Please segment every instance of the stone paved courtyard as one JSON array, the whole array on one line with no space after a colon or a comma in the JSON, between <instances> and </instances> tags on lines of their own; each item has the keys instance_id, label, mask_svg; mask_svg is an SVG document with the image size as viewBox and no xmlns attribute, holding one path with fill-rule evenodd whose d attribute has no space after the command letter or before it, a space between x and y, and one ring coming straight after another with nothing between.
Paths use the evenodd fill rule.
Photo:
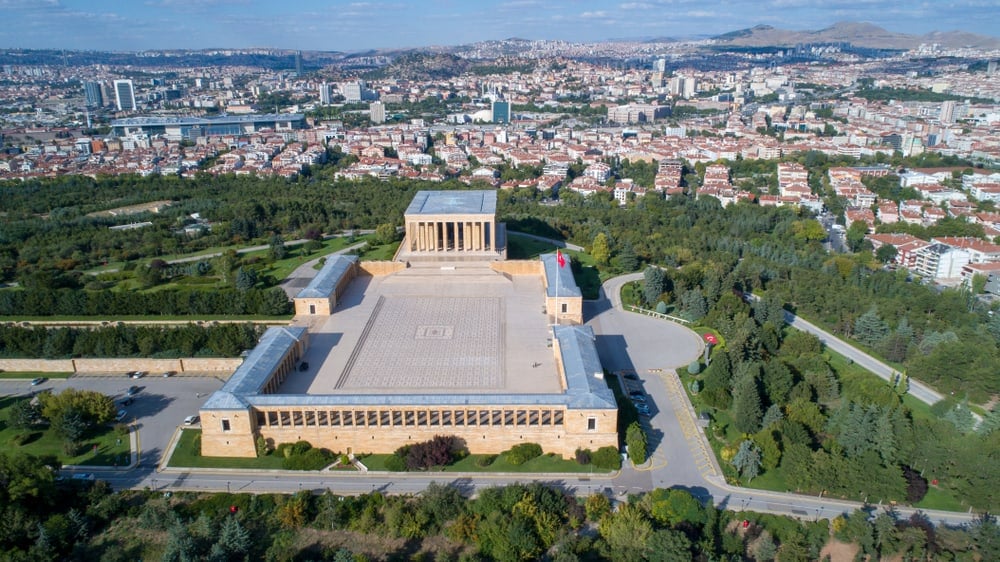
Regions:
<instances>
[{"instance_id":1,"label":"stone paved courtyard","mask_svg":"<svg viewBox=\"0 0 1000 562\"><path fill-rule=\"evenodd\" d=\"M495 297L431 298L427 297L381 297L355 351L348 361L335 388L340 389L380 388L385 389L412 386L428 388L487 388L502 389L504 380L503 334L499 329L503 323L502 299Z\"/></svg>"},{"instance_id":2,"label":"stone paved courtyard","mask_svg":"<svg viewBox=\"0 0 1000 562\"><path fill-rule=\"evenodd\" d=\"M350 284L331 317L310 326L310 343L304 359L310 367L287 378L279 392L285 394L504 394L561 392L562 386L554 364L551 330L544 312L544 291L541 279L531 275L507 277L491 270L488 265L460 263L415 267L384 277L360 276Z\"/></svg>"}]
</instances>

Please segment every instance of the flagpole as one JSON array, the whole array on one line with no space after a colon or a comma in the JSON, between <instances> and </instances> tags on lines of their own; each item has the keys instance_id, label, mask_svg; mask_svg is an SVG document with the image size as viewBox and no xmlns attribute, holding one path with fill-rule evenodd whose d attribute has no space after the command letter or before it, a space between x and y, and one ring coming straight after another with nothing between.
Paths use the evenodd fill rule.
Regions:
<instances>
[{"instance_id":1,"label":"flagpole","mask_svg":"<svg viewBox=\"0 0 1000 562\"><path fill-rule=\"evenodd\" d=\"M560 271L561 267L559 263L560 261L560 253L557 248L556 259L556 266L557 266L555 271L557 284L556 285L556 305L555 322L557 326L559 323L559 316L561 308L561 304L559 290L559 284L561 275Z\"/></svg>"}]
</instances>

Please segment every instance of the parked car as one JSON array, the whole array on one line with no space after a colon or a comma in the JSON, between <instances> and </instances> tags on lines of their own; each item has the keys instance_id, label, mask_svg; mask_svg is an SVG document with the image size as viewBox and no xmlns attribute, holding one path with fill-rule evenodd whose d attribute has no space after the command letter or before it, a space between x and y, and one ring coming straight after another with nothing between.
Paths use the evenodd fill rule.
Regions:
<instances>
[{"instance_id":1,"label":"parked car","mask_svg":"<svg viewBox=\"0 0 1000 562\"><path fill-rule=\"evenodd\" d=\"M143 377L147 374L146 373L145 371L136 371L131 374L131 378L134 379L138 379Z\"/></svg>"},{"instance_id":2,"label":"parked car","mask_svg":"<svg viewBox=\"0 0 1000 562\"><path fill-rule=\"evenodd\" d=\"M637 412L641 415L646 416L650 416L651 412L650 411L649 406L643 403L636 403L635 405Z\"/></svg>"},{"instance_id":3,"label":"parked car","mask_svg":"<svg viewBox=\"0 0 1000 562\"><path fill-rule=\"evenodd\" d=\"M126 410L122 409L118 411L115 419L120 422L121 421L125 419L128 414Z\"/></svg>"},{"instance_id":4,"label":"parked car","mask_svg":"<svg viewBox=\"0 0 1000 562\"><path fill-rule=\"evenodd\" d=\"M199 416L195 415L189 415L191 416L187 416L184 420L184 425L188 425L188 426L196 424L199 420Z\"/></svg>"},{"instance_id":5,"label":"parked car","mask_svg":"<svg viewBox=\"0 0 1000 562\"><path fill-rule=\"evenodd\" d=\"M131 405L134 401L134 399L130 397L127 397L120 400L119 399L118 405L121 406L127 406Z\"/></svg>"},{"instance_id":6,"label":"parked car","mask_svg":"<svg viewBox=\"0 0 1000 562\"><path fill-rule=\"evenodd\" d=\"M128 397L132 397L136 395L140 390L138 386L132 386L128 388L126 395Z\"/></svg>"},{"instance_id":7,"label":"parked car","mask_svg":"<svg viewBox=\"0 0 1000 562\"><path fill-rule=\"evenodd\" d=\"M34 378L31 382L31 386L37 386L43 383L48 379L44 378L39 377L41 378Z\"/></svg>"},{"instance_id":8,"label":"parked car","mask_svg":"<svg viewBox=\"0 0 1000 562\"><path fill-rule=\"evenodd\" d=\"M175 373L175 371L167 371L162 374L162 377L166 378L169 377L173 376Z\"/></svg>"},{"instance_id":9,"label":"parked car","mask_svg":"<svg viewBox=\"0 0 1000 562\"><path fill-rule=\"evenodd\" d=\"M640 391L633 391L629 393L630 398L634 401L645 402L646 400L646 396L644 392Z\"/></svg>"},{"instance_id":10,"label":"parked car","mask_svg":"<svg viewBox=\"0 0 1000 562\"><path fill-rule=\"evenodd\" d=\"M629 372L624 375L626 379L637 381L639 379L638 375L634 372Z\"/></svg>"},{"instance_id":11,"label":"parked car","mask_svg":"<svg viewBox=\"0 0 1000 562\"><path fill-rule=\"evenodd\" d=\"M95 475L92 473L75 473L70 477L74 480L86 480L91 481L95 480Z\"/></svg>"}]
</instances>

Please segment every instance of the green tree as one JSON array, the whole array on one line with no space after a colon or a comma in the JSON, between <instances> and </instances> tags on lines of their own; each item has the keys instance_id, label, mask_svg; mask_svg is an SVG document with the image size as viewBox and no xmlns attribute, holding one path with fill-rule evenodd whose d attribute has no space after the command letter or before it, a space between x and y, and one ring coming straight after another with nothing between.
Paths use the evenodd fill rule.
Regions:
<instances>
[{"instance_id":1,"label":"green tree","mask_svg":"<svg viewBox=\"0 0 1000 562\"><path fill-rule=\"evenodd\" d=\"M248 553L252 544L250 532L242 525L236 517L228 517L223 522L219 530L218 542L213 546L213 551L220 551L228 556L235 556L244 555Z\"/></svg>"},{"instance_id":2,"label":"green tree","mask_svg":"<svg viewBox=\"0 0 1000 562\"><path fill-rule=\"evenodd\" d=\"M598 265L604 266L608 265L610 258L610 248L608 238L606 234L600 231L594 238L590 253Z\"/></svg>"},{"instance_id":3,"label":"green tree","mask_svg":"<svg viewBox=\"0 0 1000 562\"><path fill-rule=\"evenodd\" d=\"M72 411L79 413L87 424L96 425L107 423L113 420L116 412L112 398L98 392L89 390L79 390L70 388L58 393L44 393L39 395L42 416L54 424L63 419L65 412Z\"/></svg>"},{"instance_id":4,"label":"green tree","mask_svg":"<svg viewBox=\"0 0 1000 562\"><path fill-rule=\"evenodd\" d=\"M751 434L759 430L763 414L756 379L750 374L744 374L738 378L733 390L733 401L732 408L733 426L742 433Z\"/></svg>"},{"instance_id":5,"label":"green tree","mask_svg":"<svg viewBox=\"0 0 1000 562\"><path fill-rule=\"evenodd\" d=\"M9 408L7 421L9 425L16 429L28 429L38 423L40 418L40 412L37 406L33 404L31 400L27 399L23 399L17 401Z\"/></svg>"},{"instance_id":6,"label":"green tree","mask_svg":"<svg viewBox=\"0 0 1000 562\"><path fill-rule=\"evenodd\" d=\"M637 465L644 463L647 457L647 437L645 432L638 422L633 421L628 427L626 431L625 443L628 448L628 454L631 461Z\"/></svg>"},{"instance_id":7,"label":"green tree","mask_svg":"<svg viewBox=\"0 0 1000 562\"><path fill-rule=\"evenodd\" d=\"M382 223L376 227L373 242L378 245L383 245L393 243L397 237L397 231L395 225L388 223Z\"/></svg>"},{"instance_id":8,"label":"green tree","mask_svg":"<svg viewBox=\"0 0 1000 562\"><path fill-rule=\"evenodd\" d=\"M869 346L874 347L884 339L889 333L889 326L879 317L877 309L873 306L864 314L857 318L854 324L854 337L859 341Z\"/></svg>"},{"instance_id":9,"label":"green tree","mask_svg":"<svg viewBox=\"0 0 1000 562\"><path fill-rule=\"evenodd\" d=\"M665 290L665 276L663 270L655 266L648 266L644 272L644 279L643 296L646 306L650 308L655 307L660 298L660 296Z\"/></svg>"},{"instance_id":10,"label":"green tree","mask_svg":"<svg viewBox=\"0 0 1000 562\"><path fill-rule=\"evenodd\" d=\"M653 533L653 526L637 505L625 504L615 512L607 514L600 522L598 527L601 535L607 543L615 560L632 560L639 559Z\"/></svg>"},{"instance_id":11,"label":"green tree","mask_svg":"<svg viewBox=\"0 0 1000 562\"><path fill-rule=\"evenodd\" d=\"M273 234L269 240L269 253L271 258L276 261L284 259L287 255L288 251L283 238L280 234Z\"/></svg>"},{"instance_id":12,"label":"green tree","mask_svg":"<svg viewBox=\"0 0 1000 562\"><path fill-rule=\"evenodd\" d=\"M878 261L883 264L887 264L893 262L898 255L898 249L894 246L890 244L884 244L875 251L875 256Z\"/></svg>"},{"instance_id":13,"label":"green tree","mask_svg":"<svg viewBox=\"0 0 1000 562\"><path fill-rule=\"evenodd\" d=\"M858 252L862 249L862 245L868 232L868 223L858 220L851 223L846 232L845 238L849 249L853 252Z\"/></svg>"},{"instance_id":14,"label":"green tree","mask_svg":"<svg viewBox=\"0 0 1000 562\"><path fill-rule=\"evenodd\" d=\"M685 490L657 488L643 496L643 504L652 517L661 525L677 526L685 523L693 525L703 525L707 520L708 516L706 508L693 496Z\"/></svg>"},{"instance_id":15,"label":"green tree","mask_svg":"<svg viewBox=\"0 0 1000 562\"><path fill-rule=\"evenodd\" d=\"M235 280L235 287L241 291L247 291L253 288L256 284L258 279L256 270L248 267L239 267L237 270Z\"/></svg>"},{"instance_id":16,"label":"green tree","mask_svg":"<svg viewBox=\"0 0 1000 562\"><path fill-rule=\"evenodd\" d=\"M662 529L653 532L647 544L645 559L650 562L687 562L692 559L691 542L683 532L670 529Z\"/></svg>"},{"instance_id":17,"label":"green tree","mask_svg":"<svg viewBox=\"0 0 1000 562\"><path fill-rule=\"evenodd\" d=\"M741 442L739 448L730 463L737 469L741 477L746 478L748 482L757 476L762 465L760 448L750 439Z\"/></svg>"}]
</instances>

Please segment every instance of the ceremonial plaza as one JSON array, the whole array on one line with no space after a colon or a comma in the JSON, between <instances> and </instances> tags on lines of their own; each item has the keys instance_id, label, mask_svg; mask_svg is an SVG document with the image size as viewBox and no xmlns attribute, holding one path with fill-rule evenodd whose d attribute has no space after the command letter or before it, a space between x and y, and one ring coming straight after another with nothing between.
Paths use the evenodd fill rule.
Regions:
<instances>
[{"instance_id":1,"label":"ceremonial plaza","mask_svg":"<svg viewBox=\"0 0 1000 562\"><path fill-rule=\"evenodd\" d=\"M496 191L419 191L404 215L405 235L394 261L364 262L353 256L331 256L313 280L295 298L296 317L290 326L269 329L220 391L213 393L201 408L203 456L254 457L260 437L272 446L306 439L314 446L344 453L391 453L401 446L445 435L461 437L471 453L497 454L523 442L539 443L545 451L571 458L576 450L618 445L616 400L604 379L591 328L582 325L582 297L572 275L568 256L548 253L535 260L507 260L505 225L496 222Z\"/></svg>"}]
</instances>

